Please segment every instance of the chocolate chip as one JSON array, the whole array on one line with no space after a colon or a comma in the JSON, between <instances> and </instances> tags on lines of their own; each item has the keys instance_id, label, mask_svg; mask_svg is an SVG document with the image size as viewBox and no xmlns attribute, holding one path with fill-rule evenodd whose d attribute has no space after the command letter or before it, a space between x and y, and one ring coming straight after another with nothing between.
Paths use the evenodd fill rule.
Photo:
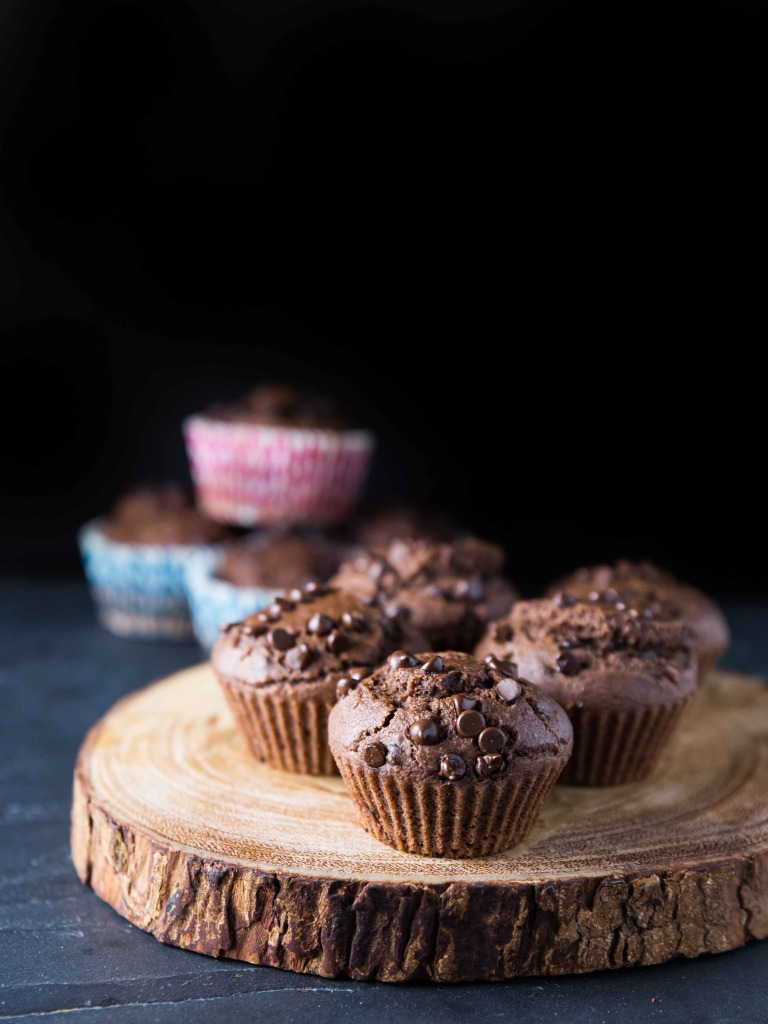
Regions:
<instances>
[{"instance_id":1,"label":"chocolate chip","mask_svg":"<svg viewBox=\"0 0 768 1024\"><path fill-rule=\"evenodd\" d=\"M281 627L272 630L269 634L268 638L273 647L283 651L290 650L295 644L295 637L290 631Z\"/></svg>"},{"instance_id":2,"label":"chocolate chip","mask_svg":"<svg viewBox=\"0 0 768 1024\"><path fill-rule=\"evenodd\" d=\"M451 701L458 717L463 711L472 710L480 710L482 706L481 701L470 697L462 693L458 693L451 696Z\"/></svg>"},{"instance_id":3,"label":"chocolate chip","mask_svg":"<svg viewBox=\"0 0 768 1024\"><path fill-rule=\"evenodd\" d=\"M351 679L347 677L342 677L337 681L336 690L337 699L340 699L356 687Z\"/></svg>"},{"instance_id":4,"label":"chocolate chip","mask_svg":"<svg viewBox=\"0 0 768 1024\"><path fill-rule=\"evenodd\" d=\"M348 675L355 682L359 682L370 675L372 670L367 666L359 666L350 669Z\"/></svg>"},{"instance_id":5,"label":"chocolate chip","mask_svg":"<svg viewBox=\"0 0 768 1024\"><path fill-rule=\"evenodd\" d=\"M507 642L513 639L514 634L514 630L508 623L502 622L497 622L492 625L491 630L491 637L496 640L502 642Z\"/></svg>"},{"instance_id":6,"label":"chocolate chip","mask_svg":"<svg viewBox=\"0 0 768 1024\"><path fill-rule=\"evenodd\" d=\"M504 764L503 757L498 754L488 754L481 757L477 758L475 765L476 773L482 778L487 778L500 773L503 769Z\"/></svg>"},{"instance_id":7,"label":"chocolate chip","mask_svg":"<svg viewBox=\"0 0 768 1024\"><path fill-rule=\"evenodd\" d=\"M433 745L439 742L440 734L439 725L436 719L432 717L427 717L418 720L410 726L409 733L411 740L418 745Z\"/></svg>"},{"instance_id":8,"label":"chocolate chip","mask_svg":"<svg viewBox=\"0 0 768 1024\"><path fill-rule=\"evenodd\" d=\"M406 668L415 667L418 663L418 659L413 655L402 650L398 650L389 656L389 665L394 670L402 668Z\"/></svg>"},{"instance_id":9,"label":"chocolate chip","mask_svg":"<svg viewBox=\"0 0 768 1024\"><path fill-rule=\"evenodd\" d=\"M451 781L455 781L463 777L466 772L466 763L458 754L446 754L441 756L439 772L440 776Z\"/></svg>"},{"instance_id":10,"label":"chocolate chip","mask_svg":"<svg viewBox=\"0 0 768 1024\"><path fill-rule=\"evenodd\" d=\"M479 735L485 727L485 720L482 714L476 710L472 709L463 711L457 718L456 728L459 735L463 737L473 737Z\"/></svg>"},{"instance_id":11,"label":"chocolate chip","mask_svg":"<svg viewBox=\"0 0 768 1024\"><path fill-rule=\"evenodd\" d=\"M451 596L458 600L462 600L468 597L469 586L468 581L464 579L460 579L454 583L451 589Z\"/></svg>"},{"instance_id":12,"label":"chocolate chip","mask_svg":"<svg viewBox=\"0 0 768 1024\"><path fill-rule=\"evenodd\" d=\"M436 584L429 584L426 589L426 594L433 598L441 598L444 596L442 588Z\"/></svg>"},{"instance_id":13,"label":"chocolate chip","mask_svg":"<svg viewBox=\"0 0 768 1024\"><path fill-rule=\"evenodd\" d=\"M367 575L374 580L378 580L384 571L384 563L379 561L373 561L367 568Z\"/></svg>"},{"instance_id":14,"label":"chocolate chip","mask_svg":"<svg viewBox=\"0 0 768 1024\"><path fill-rule=\"evenodd\" d=\"M558 642L558 647L564 650L568 649L572 647L578 646L578 640L564 639Z\"/></svg>"},{"instance_id":15,"label":"chocolate chip","mask_svg":"<svg viewBox=\"0 0 768 1024\"><path fill-rule=\"evenodd\" d=\"M469 601L475 603L483 601L485 597L485 588L483 582L477 578L472 578L467 581L467 588L466 595Z\"/></svg>"},{"instance_id":16,"label":"chocolate chip","mask_svg":"<svg viewBox=\"0 0 768 1024\"><path fill-rule=\"evenodd\" d=\"M422 670L429 673L441 673L445 671L444 661L440 655L434 655L421 665Z\"/></svg>"},{"instance_id":17,"label":"chocolate chip","mask_svg":"<svg viewBox=\"0 0 768 1024\"><path fill-rule=\"evenodd\" d=\"M260 623L265 624L269 622L270 618L269 614L265 611L260 611L256 616L256 620Z\"/></svg>"},{"instance_id":18,"label":"chocolate chip","mask_svg":"<svg viewBox=\"0 0 768 1024\"><path fill-rule=\"evenodd\" d=\"M297 603L301 603L304 599L304 594L302 588L293 588L288 592L288 596L292 602Z\"/></svg>"},{"instance_id":19,"label":"chocolate chip","mask_svg":"<svg viewBox=\"0 0 768 1024\"><path fill-rule=\"evenodd\" d=\"M598 602L600 599L600 592L596 590L593 590L588 593L588 599L593 602Z\"/></svg>"},{"instance_id":20,"label":"chocolate chip","mask_svg":"<svg viewBox=\"0 0 768 1024\"><path fill-rule=\"evenodd\" d=\"M506 743L507 738L505 733L501 729L494 727L487 727L478 735L478 744L481 751L486 754L492 754L497 753L503 749Z\"/></svg>"},{"instance_id":21,"label":"chocolate chip","mask_svg":"<svg viewBox=\"0 0 768 1024\"><path fill-rule=\"evenodd\" d=\"M602 597L602 601L607 604L616 604L617 601L619 601L619 595L617 591L612 588L608 588L603 592Z\"/></svg>"},{"instance_id":22,"label":"chocolate chip","mask_svg":"<svg viewBox=\"0 0 768 1024\"><path fill-rule=\"evenodd\" d=\"M567 607L572 607L577 603L575 596L568 591L564 590L558 592L553 595L553 601L555 605L562 608Z\"/></svg>"},{"instance_id":23,"label":"chocolate chip","mask_svg":"<svg viewBox=\"0 0 768 1024\"><path fill-rule=\"evenodd\" d=\"M511 702L517 698L522 690L519 682L512 678L507 677L500 680L496 683L496 690L501 699L507 702Z\"/></svg>"},{"instance_id":24,"label":"chocolate chip","mask_svg":"<svg viewBox=\"0 0 768 1024\"><path fill-rule=\"evenodd\" d=\"M326 615L321 613L317 613L308 620L306 627L308 632L320 636L328 635L333 629L335 624L333 619Z\"/></svg>"},{"instance_id":25,"label":"chocolate chip","mask_svg":"<svg viewBox=\"0 0 768 1024\"><path fill-rule=\"evenodd\" d=\"M358 632L365 632L369 630L370 624L367 618L363 615L359 613L344 612L342 615L342 624L348 628Z\"/></svg>"},{"instance_id":26,"label":"chocolate chip","mask_svg":"<svg viewBox=\"0 0 768 1024\"><path fill-rule=\"evenodd\" d=\"M580 658L571 651L565 651L558 656L556 663L558 669L564 676L573 676L579 673L582 667L582 662Z\"/></svg>"},{"instance_id":27,"label":"chocolate chip","mask_svg":"<svg viewBox=\"0 0 768 1024\"><path fill-rule=\"evenodd\" d=\"M329 589L323 584L315 581L311 581L302 588L302 599L305 601L311 601L328 593Z\"/></svg>"},{"instance_id":28,"label":"chocolate chip","mask_svg":"<svg viewBox=\"0 0 768 1024\"><path fill-rule=\"evenodd\" d=\"M338 654L350 649L353 645L352 639L344 632L336 630L332 632L327 636L326 643L327 648L333 653Z\"/></svg>"},{"instance_id":29,"label":"chocolate chip","mask_svg":"<svg viewBox=\"0 0 768 1024\"><path fill-rule=\"evenodd\" d=\"M271 621L278 621L282 617L283 609L280 605L275 602L272 603L266 610L267 615Z\"/></svg>"},{"instance_id":30,"label":"chocolate chip","mask_svg":"<svg viewBox=\"0 0 768 1024\"><path fill-rule=\"evenodd\" d=\"M498 672L505 676L513 678L517 676L517 667L515 663L503 659L493 654L491 654L485 657L484 661L488 668L493 671Z\"/></svg>"},{"instance_id":31,"label":"chocolate chip","mask_svg":"<svg viewBox=\"0 0 768 1024\"><path fill-rule=\"evenodd\" d=\"M643 660L652 660L657 659L659 655L657 651L653 649L647 649L639 652L639 657Z\"/></svg>"},{"instance_id":32,"label":"chocolate chip","mask_svg":"<svg viewBox=\"0 0 768 1024\"><path fill-rule=\"evenodd\" d=\"M251 625L249 624L244 624L241 629L242 634L246 636L250 636L255 638L263 635L268 631L268 627L264 624Z\"/></svg>"},{"instance_id":33,"label":"chocolate chip","mask_svg":"<svg viewBox=\"0 0 768 1024\"><path fill-rule=\"evenodd\" d=\"M287 667L296 670L303 670L309 665L315 656L315 652L305 644L303 643L287 652L284 662Z\"/></svg>"},{"instance_id":34,"label":"chocolate chip","mask_svg":"<svg viewBox=\"0 0 768 1024\"><path fill-rule=\"evenodd\" d=\"M385 764L387 756L387 748L381 743L377 742L367 746L363 752L363 760L370 768L378 768Z\"/></svg>"}]
</instances>

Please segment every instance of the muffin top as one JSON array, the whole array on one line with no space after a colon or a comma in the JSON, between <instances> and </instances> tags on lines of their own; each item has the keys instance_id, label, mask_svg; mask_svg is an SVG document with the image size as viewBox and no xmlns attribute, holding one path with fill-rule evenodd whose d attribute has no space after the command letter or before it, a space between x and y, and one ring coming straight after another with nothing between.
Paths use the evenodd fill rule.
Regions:
<instances>
[{"instance_id":1,"label":"muffin top","mask_svg":"<svg viewBox=\"0 0 768 1024\"><path fill-rule=\"evenodd\" d=\"M675 703L695 690L697 663L690 632L681 620L657 617L651 608L619 607L610 603L581 603L567 593L557 597L518 602L506 617L491 625L476 649L477 656L495 655L509 661L515 674L541 686L566 708L585 706L591 709L618 710Z\"/></svg>"},{"instance_id":2,"label":"muffin top","mask_svg":"<svg viewBox=\"0 0 768 1024\"><path fill-rule=\"evenodd\" d=\"M446 513L427 507L421 507L400 500L385 503L375 507L362 517L353 534L355 540L362 548L370 550L386 550L395 540L426 540L434 542L449 541L456 536L457 530L455 525Z\"/></svg>"},{"instance_id":3,"label":"muffin top","mask_svg":"<svg viewBox=\"0 0 768 1024\"><path fill-rule=\"evenodd\" d=\"M248 617L242 622L226 626L212 653L213 666L221 677L262 687L275 685L292 689L299 686L335 700L337 682L341 678L361 679L383 660L399 641L397 624L378 611L366 606L352 595L327 588L321 584L310 583L302 589L291 590L286 598L277 598L269 608Z\"/></svg>"},{"instance_id":4,"label":"muffin top","mask_svg":"<svg viewBox=\"0 0 768 1024\"><path fill-rule=\"evenodd\" d=\"M281 384L266 384L255 388L234 402L216 404L206 409L206 415L213 419L267 426L339 430L349 429L352 425L348 418L343 415L329 398L309 391Z\"/></svg>"},{"instance_id":5,"label":"muffin top","mask_svg":"<svg viewBox=\"0 0 768 1024\"><path fill-rule=\"evenodd\" d=\"M125 543L194 545L219 541L229 535L229 530L204 518L196 509L191 496L175 484L152 485L146 485L133 489L117 501L109 515L103 519L101 526L103 533L112 540Z\"/></svg>"},{"instance_id":6,"label":"muffin top","mask_svg":"<svg viewBox=\"0 0 768 1024\"><path fill-rule=\"evenodd\" d=\"M565 591L579 599L645 608L650 607L656 616L683 619L693 631L697 650L701 653L712 649L717 657L727 648L729 640L727 624L717 604L701 591L676 579L673 575L648 562L634 562L619 559L615 564L581 568L554 584L549 590L549 594Z\"/></svg>"},{"instance_id":7,"label":"muffin top","mask_svg":"<svg viewBox=\"0 0 768 1024\"><path fill-rule=\"evenodd\" d=\"M398 650L375 672L354 685L332 710L329 725L329 739L333 753L358 758L369 768L408 773L409 778L443 779L446 784L498 778L511 770L519 775L548 770L553 761L566 761L572 746L572 729L565 711L539 688L514 678L502 659L484 663L467 654L451 651L414 655Z\"/></svg>"},{"instance_id":8,"label":"muffin top","mask_svg":"<svg viewBox=\"0 0 768 1024\"><path fill-rule=\"evenodd\" d=\"M479 638L487 621L503 614L517 597L514 587L500 575L504 560L502 549L487 541L470 537L443 543L435 543L423 540L395 541L384 551L361 553L344 562L333 580L334 584L384 608L389 615L400 615L406 643L414 647L420 641L433 649L448 648L471 648Z\"/></svg>"},{"instance_id":9,"label":"muffin top","mask_svg":"<svg viewBox=\"0 0 768 1024\"><path fill-rule=\"evenodd\" d=\"M274 589L287 589L302 586L311 581L323 582L337 569L342 555L341 547L319 534L269 531L228 545L223 559L216 571L216 577L239 587L260 587Z\"/></svg>"}]
</instances>

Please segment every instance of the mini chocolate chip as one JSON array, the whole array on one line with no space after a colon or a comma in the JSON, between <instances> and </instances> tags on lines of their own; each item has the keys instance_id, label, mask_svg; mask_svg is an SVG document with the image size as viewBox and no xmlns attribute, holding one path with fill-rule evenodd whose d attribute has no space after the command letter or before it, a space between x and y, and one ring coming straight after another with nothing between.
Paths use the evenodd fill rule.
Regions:
<instances>
[{"instance_id":1,"label":"mini chocolate chip","mask_svg":"<svg viewBox=\"0 0 768 1024\"><path fill-rule=\"evenodd\" d=\"M251 625L249 624L243 624L241 631L244 636L250 636L255 638L263 635L268 631L268 627L264 624Z\"/></svg>"},{"instance_id":2,"label":"mini chocolate chip","mask_svg":"<svg viewBox=\"0 0 768 1024\"><path fill-rule=\"evenodd\" d=\"M373 606L377 604L377 599L375 595L366 595L361 598L363 604L367 606Z\"/></svg>"},{"instance_id":3,"label":"mini chocolate chip","mask_svg":"<svg viewBox=\"0 0 768 1024\"><path fill-rule=\"evenodd\" d=\"M315 656L315 652L307 645L303 643L287 652L284 662L287 667L296 670L302 670L308 666Z\"/></svg>"},{"instance_id":4,"label":"mini chocolate chip","mask_svg":"<svg viewBox=\"0 0 768 1024\"><path fill-rule=\"evenodd\" d=\"M342 677L337 681L336 690L337 699L340 699L356 687L351 679L347 677Z\"/></svg>"},{"instance_id":5,"label":"mini chocolate chip","mask_svg":"<svg viewBox=\"0 0 768 1024\"><path fill-rule=\"evenodd\" d=\"M279 620L282 616L283 612L283 608L275 602L265 609L270 620L274 622Z\"/></svg>"},{"instance_id":6,"label":"mini chocolate chip","mask_svg":"<svg viewBox=\"0 0 768 1024\"><path fill-rule=\"evenodd\" d=\"M288 596L292 602L297 603L301 603L304 599L304 594L301 588L293 588L288 592Z\"/></svg>"},{"instance_id":7,"label":"mini chocolate chip","mask_svg":"<svg viewBox=\"0 0 768 1024\"><path fill-rule=\"evenodd\" d=\"M622 611L626 610L626 606L625 602L621 601L616 601L614 605L614 606L617 610Z\"/></svg>"},{"instance_id":8,"label":"mini chocolate chip","mask_svg":"<svg viewBox=\"0 0 768 1024\"><path fill-rule=\"evenodd\" d=\"M462 674L458 671L449 671L447 675L443 678L442 683L443 687L450 692L452 691L456 691L463 687L464 681Z\"/></svg>"},{"instance_id":9,"label":"mini chocolate chip","mask_svg":"<svg viewBox=\"0 0 768 1024\"><path fill-rule=\"evenodd\" d=\"M355 682L359 682L370 675L372 670L367 666L358 666L349 670L349 677Z\"/></svg>"},{"instance_id":10,"label":"mini chocolate chip","mask_svg":"<svg viewBox=\"0 0 768 1024\"><path fill-rule=\"evenodd\" d=\"M342 624L353 631L360 632L367 632L371 626L366 616L359 613L344 612L342 615Z\"/></svg>"},{"instance_id":11,"label":"mini chocolate chip","mask_svg":"<svg viewBox=\"0 0 768 1024\"><path fill-rule=\"evenodd\" d=\"M492 625L491 630L491 636L492 638L501 642L506 642L512 640L514 635L514 630L508 623L502 622L497 622Z\"/></svg>"},{"instance_id":12,"label":"mini chocolate chip","mask_svg":"<svg viewBox=\"0 0 768 1024\"><path fill-rule=\"evenodd\" d=\"M374 580L378 580L384 571L384 563L377 561L372 561L366 571L369 577Z\"/></svg>"},{"instance_id":13,"label":"mini chocolate chip","mask_svg":"<svg viewBox=\"0 0 768 1024\"><path fill-rule=\"evenodd\" d=\"M503 757L498 754L487 754L476 759L475 767L476 773L482 778L487 778L500 773L503 769L504 764Z\"/></svg>"},{"instance_id":14,"label":"mini chocolate chip","mask_svg":"<svg viewBox=\"0 0 768 1024\"><path fill-rule=\"evenodd\" d=\"M324 584L318 581L309 581L303 588L304 594L311 594L317 596L321 596L329 593L329 588Z\"/></svg>"},{"instance_id":15,"label":"mini chocolate chip","mask_svg":"<svg viewBox=\"0 0 768 1024\"><path fill-rule=\"evenodd\" d=\"M269 622L270 618L269 614L265 611L260 611L256 616L256 620L260 623L265 624Z\"/></svg>"},{"instance_id":16,"label":"mini chocolate chip","mask_svg":"<svg viewBox=\"0 0 768 1024\"><path fill-rule=\"evenodd\" d=\"M350 649L353 645L352 639L344 632L336 630L332 632L327 636L326 643L327 648L333 653L338 654Z\"/></svg>"},{"instance_id":17,"label":"mini chocolate chip","mask_svg":"<svg viewBox=\"0 0 768 1024\"><path fill-rule=\"evenodd\" d=\"M413 655L403 650L399 650L392 653L388 659L390 667L394 670L402 668L409 668L418 665L418 659Z\"/></svg>"},{"instance_id":18,"label":"mini chocolate chip","mask_svg":"<svg viewBox=\"0 0 768 1024\"><path fill-rule=\"evenodd\" d=\"M458 600L462 600L468 597L468 592L469 586L468 581L464 579L460 579L454 583L451 589L451 596Z\"/></svg>"},{"instance_id":19,"label":"mini chocolate chip","mask_svg":"<svg viewBox=\"0 0 768 1024\"><path fill-rule=\"evenodd\" d=\"M517 698L522 690L519 682L512 678L507 677L500 680L496 683L496 690L501 699L507 702L511 702Z\"/></svg>"},{"instance_id":20,"label":"mini chocolate chip","mask_svg":"<svg viewBox=\"0 0 768 1024\"><path fill-rule=\"evenodd\" d=\"M638 608L630 607L627 611L629 618L637 618L639 615Z\"/></svg>"},{"instance_id":21,"label":"mini chocolate chip","mask_svg":"<svg viewBox=\"0 0 768 1024\"><path fill-rule=\"evenodd\" d=\"M295 602L284 597L279 596L274 599L273 605L274 604L280 607L285 611L291 611L295 609Z\"/></svg>"},{"instance_id":22,"label":"mini chocolate chip","mask_svg":"<svg viewBox=\"0 0 768 1024\"><path fill-rule=\"evenodd\" d=\"M268 638L271 644L279 650L286 651L292 648L295 644L295 637L290 631L279 626L271 631Z\"/></svg>"},{"instance_id":23,"label":"mini chocolate chip","mask_svg":"<svg viewBox=\"0 0 768 1024\"><path fill-rule=\"evenodd\" d=\"M458 717L456 727L458 734L464 737L473 737L478 736L485 727L485 720L483 715L475 709L464 710Z\"/></svg>"},{"instance_id":24,"label":"mini chocolate chip","mask_svg":"<svg viewBox=\"0 0 768 1024\"><path fill-rule=\"evenodd\" d=\"M472 578L467 581L467 588L466 595L469 601L475 603L483 601L485 597L485 588L481 580L477 578Z\"/></svg>"},{"instance_id":25,"label":"mini chocolate chip","mask_svg":"<svg viewBox=\"0 0 768 1024\"><path fill-rule=\"evenodd\" d=\"M581 659L571 651L565 651L557 657L556 664L558 669L564 676L573 676L577 674L581 671L582 665Z\"/></svg>"},{"instance_id":26,"label":"mini chocolate chip","mask_svg":"<svg viewBox=\"0 0 768 1024\"><path fill-rule=\"evenodd\" d=\"M498 672L505 676L512 677L517 677L517 666L512 662L503 659L493 654L491 654L485 657L484 661L488 668L493 671Z\"/></svg>"},{"instance_id":27,"label":"mini chocolate chip","mask_svg":"<svg viewBox=\"0 0 768 1024\"><path fill-rule=\"evenodd\" d=\"M466 772L466 763L458 754L446 754L441 756L439 772L440 776L451 781L455 781L463 777Z\"/></svg>"},{"instance_id":28,"label":"mini chocolate chip","mask_svg":"<svg viewBox=\"0 0 768 1024\"><path fill-rule=\"evenodd\" d=\"M607 604L615 604L619 599L619 595L617 591L612 588L608 588L603 592L602 597L602 601Z\"/></svg>"},{"instance_id":29,"label":"mini chocolate chip","mask_svg":"<svg viewBox=\"0 0 768 1024\"><path fill-rule=\"evenodd\" d=\"M577 602L573 594L566 590L557 592L553 596L553 601L555 605L562 608L567 607L573 607Z\"/></svg>"},{"instance_id":30,"label":"mini chocolate chip","mask_svg":"<svg viewBox=\"0 0 768 1024\"><path fill-rule=\"evenodd\" d=\"M503 749L506 743L507 738L505 733L501 729L494 727L487 727L478 735L478 744L482 753L489 754L497 753Z\"/></svg>"},{"instance_id":31,"label":"mini chocolate chip","mask_svg":"<svg viewBox=\"0 0 768 1024\"><path fill-rule=\"evenodd\" d=\"M588 599L592 602L598 602L600 599L600 592L596 590L593 590L588 593Z\"/></svg>"},{"instance_id":32,"label":"mini chocolate chip","mask_svg":"<svg viewBox=\"0 0 768 1024\"><path fill-rule=\"evenodd\" d=\"M659 656L657 651L653 649L647 649L639 652L639 657L643 660L651 660L655 659Z\"/></svg>"},{"instance_id":33,"label":"mini chocolate chip","mask_svg":"<svg viewBox=\"0 0 768 1024\"><path fill-rule=\"evenodd\" d=\"M379 768L385 764L387 756L387 748L381 743L377 742L367 746L363 752L363 759L368 766L372 768Z\"/></svg>"},{"instance_id":34,"label":"mini chocolate chip","mask_svg":"<svg viewBox=\"0 0 768 1024\"><path fill-rule=\"evenodd\" d=\"M444 661L440 655L434 655L423 663L421 667L423 671L430 673L441 673L445 671Z\"/></svg>"},{"instance_id":35,"label":"mini chocolate chip","mask_svg":"<svg viewBox=\"0 0 768 1024\"><path fill-rule=\"evenodd\" d=\"M306 627L308 632L321 636L328 635L333 629L335 624L333 619L326 615L321 613L317 613L308 620Z\"/></svg>"},{"instance_id":36,"label":"mini chocolate chip","mask_svg":"<svg viewBox=\"0 0 768 1024\"><path fill-rule=\"evenodd\" d=\"M650 620L654 618L654 613L652 608L649 606L643 609L642 614L644 618Z\"/></svg>"},{"instance_id":37,"label":"mini chocolate chip","mask_svg":"<svg viewBox=\"0 0 768 1024\"><path fill-rule=\"evenodd\" d=\"M558 642L558 647L564 650L568 649L572 647L578 646L578 641L574 640L567 639L563 639Z\"/></svg>"},{"instance_id":38,"label":"mini chocolate chip","mask_svg":"<svg viewBox=\"0 0 768 1024\"><path fill-rule=\"evenodd\" d=\"M426 589L426 594L433 598L441 598L444 596L442 588L438 585L433 583L428 585Z\"/></svg>"},{"instance_id":39,"label":"mini chocolate chip","mask_svg":"<svg viewBox=\"0 0 768 1024\"><path fill-rule=\"evenodd\" d=\"M409 729L409 734L412 741L418 745L433 745L439 742L440 736L440 732L438 723L436 719L432 717L427 717L418 720L411 725Z\"/></svg>"},{"instance_id":40,"label":"mini chocolate chip","mask_svg":"<svg viewBox=\"0 0 768 1024\"><path fill-rule=\"evenodd\" d=\"M463 711L472 710L480 710L482 706L481 701L470 697L462 693L458 693L451 696L451 701L458 717Z\"/></svg>"}]
</instances>

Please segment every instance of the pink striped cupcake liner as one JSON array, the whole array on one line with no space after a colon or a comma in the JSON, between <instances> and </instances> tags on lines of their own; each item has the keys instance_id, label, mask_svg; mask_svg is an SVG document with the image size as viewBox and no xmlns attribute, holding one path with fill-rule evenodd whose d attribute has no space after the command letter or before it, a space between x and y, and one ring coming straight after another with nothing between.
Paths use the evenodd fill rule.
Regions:
<instances>
[{"instance_id":1,"label":"pink striped cupcake liner","mask_svg":"<svg viewBox=\"0 0 768 1024\"><path fill-rule=\"evenodd\" d=\"M366 478L375 440L369 432L361 430L346 431L264 426L219 420L196 414L185 421L184 433L199 509L215 521L247 527L266 524L331 523L347 517L356 505Z\"/></svg>"}]
</instances>

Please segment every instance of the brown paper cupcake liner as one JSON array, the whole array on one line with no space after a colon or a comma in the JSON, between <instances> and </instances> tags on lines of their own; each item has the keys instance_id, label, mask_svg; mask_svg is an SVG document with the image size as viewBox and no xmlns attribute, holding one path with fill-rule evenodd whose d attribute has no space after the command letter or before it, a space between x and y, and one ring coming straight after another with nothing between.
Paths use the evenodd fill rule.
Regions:
<instances>
[{"instance_id":1,"label":"brown paper cupcake liner","mask_svg":"<svg viewBox=\"0 0 768 1024\"><path fill-rule=\"evenodd\" d=\"M625 712L609 711L595 712L585 709L574 709L568 712L574 731L573 753L560 778L560 782L573 785L603 786L630 783L644 778L653 768L669 738L682 712L692 698L688 697L676 704Z\"/></svg>"},{"instance_id":2,"label":"brown paper cupcake liner","mask_svg":"<svg viewBox=\"0 0 768 1024\"><path fill-rule=\"evenodd\" d=\"M477 857L497 854L519 843L528 835L549 792L559 777L562 766L561 760L544 774L518 779L511 773L501 779L462 785L406 781L393 772L370 769L340 756L339 768L364 828L377 839L404 852L429 856L462 857Z\"/></svg>"},{"instance_id":3,"label":"brown paper cupcake liner","mask_svg":"<svg viewBox=\"0 0 768 1024\"><path fill-rule=\"evenodd\" d=\"M253 687L219 679L235 718L236 723L255 757L278 769L291 772L309 774L339 774L328 744L328 718L334 704L293 699L289 696L266 694Z\"/></svg>"}]
</instances>

